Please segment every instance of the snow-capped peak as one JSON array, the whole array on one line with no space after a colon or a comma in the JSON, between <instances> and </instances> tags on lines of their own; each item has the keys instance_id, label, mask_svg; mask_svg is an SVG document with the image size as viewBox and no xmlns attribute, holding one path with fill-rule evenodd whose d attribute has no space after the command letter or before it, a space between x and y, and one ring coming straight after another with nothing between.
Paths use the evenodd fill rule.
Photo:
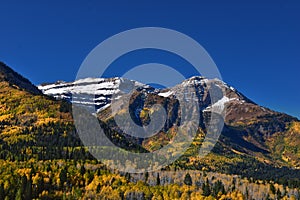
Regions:
<instances>
[{"instance_id":1,"label":"snow-capped peak","mask_svg":"<svg viewBox=\"0 0 300 200\"><path fill-rule=\"evenodd\" d=\"M195 101L204 102L201 108L202 110L207 111L213 106L223 105L229 101L236 101L245 102L243 96L230 86L218 79L209 79L199 76L194 76L171 88L163 89L155 89L148 85L135 81L117 77L111 78L86 78L77 80L73 82L67 82L61 81L51 84L47 84L39 85L38 87L44 94L52 96L58 99L64 99L76 104L91 108L91 111L97 112L109 106L112 100L120 98L122 94L130 92L134 88L140 88L139 91L143 91L167 98L176 98L181 92L186 101ZM210 99L212 105L208 105L206 100L207 96L211 95L212 85L214 90L219 88L219 94ZM195 96L190 95L190 91L197 91Z\"/></svg>"}]
</instances>

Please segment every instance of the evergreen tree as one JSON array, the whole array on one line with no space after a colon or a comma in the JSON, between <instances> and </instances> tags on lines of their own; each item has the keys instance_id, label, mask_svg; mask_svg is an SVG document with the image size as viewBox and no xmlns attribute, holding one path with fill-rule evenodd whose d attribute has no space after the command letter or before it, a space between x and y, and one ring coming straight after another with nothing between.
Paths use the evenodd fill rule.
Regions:
<instances>
[{"instance_id":1,"label":"evergreen tree","mask_svg":"<svg viewBox=\"0 0 300 200\"><path fill-rule=\"evenodd\" d=\"M282 195L280 189L278 188L276 193L277 197L277 199L281 199L282 197Z\"/></svg>"},{"instance_id":2,"label":"evergreen tree","mask_svg":"<svg viewBox=\"0 0 300 200\"><path fill-rule=\"evenodd\" d=\"M19 188L16 195L15 200L23 200L22 195L22 188Z\"/></svg>"},{"instance_id":3,"label":"evergreen tree","mask_svg":"<svg viewBox=\"0 0 300 200\"><path fill-rule=\"evenodd\" d=\"M231 191L234 191L236 188L235 183L236 185L236 181L235 178L233 178L232 183Z\"/></svg>"},{"instance_id":4,"label":"evergreen tree","mask_svg":"<svg viewBox=\"0 0 300 200\"><path fill-rule=\"evenodd\" d=\"M125 175L125 179L128 181L126 182L130 182L131 178L131 177L130 173L126 172Z\"/></svg>"},{"instance_id":5,"label":"evergreen tree","mask_svg":"<svg viewBox=\"0 0 300 200\"><path fill-rule=\"evenodd\" d=\"M61 170L61 171L59 175L60 181L60 182L61 185L59 186L63 187L64 184L67 180L67 171L65 167Z\"/></svg>"},{"instance_id":6,"label":"evergreen tree","mask_svg":"<svg viewBox=\"0 0 300 200\"><path fill-rule=\"evenodd\" d=\"M203 196L207 196L211 195L211 191L210 186L208 180L209 179L206 179L206 183L203 183L202 187L203 195Z\"/></svg>"},{"instance_id":7,"label":"evergreen tree","mask_svg":"<svg viewBox=\"0 0 300 200\"><path fill-rule=\"evenodd\" d=\"M245 195L246 199L249 199L249 194L248 187L246 187L246 190Z\"/></svg>"},{"instance_id":8,"label":"evergreen tree","mask_svg":"<svg viewBox=\"0 0 300 200\"><path fill-rule=\"evenodd\" d=\"M24 194L26 190L27 183L27 179L26 175L23 175L21 178L21 184L20 188L21 190L21 194Z\"/></svg>"},{"instance_id":9,"label":"evergreen tree","mask_svg":"<svg viewBox=\"0 0 300 200\"><path fill-rule=\"evenodd\" d=\"M97 193L100 193L101 189L101 185L99 184L98 183L96 190Z\"/></svg>"},{"instance_id":10,"label":"evergreen tree","mask_svg":"<svg viewBox=\"0 0 300 200\"><path fill-rule=\"evenodd\" d=\"M270 184L270 188L269 188L271 193L274 194L275 194L276 190L273 183Z\"/></svg>"},{"instance_id":11,"label":"evergreen tree","mask_svg":"<svg viewBox=\"0 0 300 200\"><path fill-rule=\"evenodd\" d=\"M192 179L189 173L188 172L185 176L184 180L184 184L191 186L192 184Z\"/></svg>"},{"instance_id":12,"label":"evergreen tree","mask_svg":"<svg viewBox=\"0 0 300 200\"><path fill-rule=\"evenodd\" d=\"M86 172L86 168L85 170L84 164L82 164L80 169L80 173L82 177Z\"/></svg>"},{"instance_id":13,"label":"evergreen tree","mask_svg":"<svg viewBox=\"0 0 300 200\"><path fill-rule=\"evenodd\" d=\"M5 196L4 186L2 182L0 185L0 200L4 200Z\"/></svg>"},{"instance_id":14,"label":"evergreen tree","mask_svg":"<svg viewBox=\"0 0 300 200\"><path fill-rule=\"evenodd\" d=\"M218 197L217 196L219 192L222 194L226 193L225 192L225 189L223 183L219 180L217 181L216 181L212 189L212 193L214 197Z\"/></svg>"},{"instance_id":15,"label":"evergreen tree","mask_svg":"<svg viewBox=\"0 0 300 200\"><path fill-rule=\"evenodd\" d=\"M149 176L148 170L146 173L145 171L145 183L147 183Z\"/></svg>"},{"instance_id":16,"label":"evergreen tree","mask_svg":"<svg viewBox=\"0 0 300 200\"><path fill-rule=\"evenodd\" d=\"M32 199L32 182L31 178L26 182L26 186L24 194L24 199Z\"/></svg>"},{"instance_id":17,"label":"evergreen tree","mask_svg":"<svg viewBox=\"0 0 300 200\"><path fill-rule=\"evenodd\" d=\"M157 174L156 181L156 185L160 185L160 177L158 172Z\"/></svg>"},{"instance_id":18,"label":"evergreen tree","mask_svg":"<svg viewBox=\"0 0 300 200\"><path fill-rule=\"evenodd\" d=\"M37 189L38 195L40 192L41 194L44 189L44 180L42 176L38 181L37 187L38 191Z\"/></svg>"}]
</instances>

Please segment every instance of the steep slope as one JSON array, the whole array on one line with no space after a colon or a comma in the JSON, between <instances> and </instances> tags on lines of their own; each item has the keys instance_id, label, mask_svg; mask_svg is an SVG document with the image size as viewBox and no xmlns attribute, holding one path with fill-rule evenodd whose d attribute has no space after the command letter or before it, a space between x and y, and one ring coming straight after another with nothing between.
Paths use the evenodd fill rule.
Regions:
<instances>
[{"instance_id":1,"label":"steep slope","mask_svg":"<svg viewBox=\"0 0 300 200\"><path fill-rule=\"evenodd\" d=\"M2 62L0 62L0 82L5 81L11 85L9 86L13 86L18 88L19 89L24 90L33 94L42 94L40 90L35 86L27 79L22 76L16 72L14 71Z\"/></svg>"},{"instance_id":2,"label":"steep slope","mask_svg":"<svg viewBox=\"0 0 300 200\"><path fill-rule=\"evenodd\" d=\"M64 146L80 146L80 141L75 131L73 124L73 120L70 111L71 107L68 102L54 100L53 98L43 95L32 83L2 63L0 69L1 69L0 90L0 158L8 160L26 160L37 156L39 159L54 158L60 158L66 156L66 149L63 149Z\"/></svg>"}]
</instances>

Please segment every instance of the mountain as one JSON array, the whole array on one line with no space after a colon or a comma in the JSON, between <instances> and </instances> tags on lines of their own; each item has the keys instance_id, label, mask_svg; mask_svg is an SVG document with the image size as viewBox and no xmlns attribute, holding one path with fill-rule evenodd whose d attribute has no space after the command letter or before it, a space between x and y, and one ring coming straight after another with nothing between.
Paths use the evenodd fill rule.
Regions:
<instances>
[{"instance_id":1,"label":"mountain","mask_svg":"<svg viewBox=\"0 0 300 200\"><path fill-rule=\"evenodd\" d=\"M249 99L234 88L220 80L216 79L207 79L203 77L192 77L171 88L160 89L156 89L138 82L121 78L115 78L103 79L91 78L79 80L70 83L60 82L54 84L42 85L38 87L46 94L53 96L59 99L65 99L84 107L88 105L92 107L96 107L98 118L112 130L122 135L130 141L134 141L149 151L153 151L170 142L176 131L177 126L180 122L180 103L177 101L178 95L183 94L183 99L187 101L197 101L199 106L200 118L198 131L200 135L193 143L199 146L205 135L213 107L227 108L224 120L225 124L221 135L217 144L210 155L206 158L209 163L208 168L215 169L219 167L213 160L217 157L222 163L227 162L228 166L232 166L227 172L233 170L237 163L233 163L234 159L226 159L226 157L233 157L238 160L242 157L256 162L264 166L300 168L300 134L299 130L300 124L298 119L283 113L280 113L258 105ZM162 104L165 109L167 114L167 118L166 122L158 135L143 139L127 135L119 128L113 118L128 112L135 123L141 126L150 124L149 112L151 113L151 107L156 103ZM119 94L127 94L131 95L129 102L129 106L118 110L117 113L112 113L111 101L118 101ZM198 159L190 159L189 166L206 166ZM123 83L131 88L135 85L136 91L132 93L121 89ZM188 88L196 91L196 95L192 97L184 95L189 93ZM195 152L189 156L196 156L197 151L193 150ZM72 100L72 95L77 97ZM78 101L78 96L83 98ZM133 126L128 123L127 127Z\"/></svg>"},{"instance_id":2,"label":"mountain","mask_svg":"<svg viewBox=\"0 0 300 200\"><path fill-rule=\"evenodd\" d=\"M90 78L71 83L60 82L39 86L45 94L40 91L26 79L6 66L2 64L0 84L0 199L61 199L65 198L76 199L82 198L93 199L128 199L145 197L144 199L162 198L161 194L172 199L190 198L222 199L226 198L237 199L264 199L286 197L299 197L300 173L299 167L300 125L297 118L259 106L235 89L222 81L215 79L210 80L203 77L192 77L171 88L158 89L133 81L120 78L100 79ZM75 128L72 110L90 119L96 117L108 138L115 144L126 150L136 152L153 152L172 142L172 138L177 135L178 126L185 122L180 110L181 106L179 99L187 102L185 109L199 111L199 121L195 138L185 153L177 160L160 171L138 174L124 174L114 170L113 172L102 163L92 157L83 145ZM158 134L144 138L127 134L115 123L116 116L123 117L124 113L129 113L131 118L139 126L151 124L152 116L158 111L154 104L160 104L166 111L166 119ZM223 108L226 108L224 128L215 146L209 154L203 158L197 156L205 138L212 113L222 114ZM113 106L123 99L122 94L129 104L114 110ZM74 107L69 103L75 98ZM82 126L87 125L83 119ZM195 91L194 95L190 95L191 91ZM193 107L193 101L198 107ZM108 160L113 165L114 161ZM193 114L197 112L186 112Z\"/></svg>"}]
</instances>

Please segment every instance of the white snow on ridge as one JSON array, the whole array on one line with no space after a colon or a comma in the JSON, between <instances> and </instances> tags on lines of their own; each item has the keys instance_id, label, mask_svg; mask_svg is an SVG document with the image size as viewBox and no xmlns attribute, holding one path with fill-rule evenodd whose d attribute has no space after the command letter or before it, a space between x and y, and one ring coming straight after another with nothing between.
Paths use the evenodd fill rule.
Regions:
<instances>
[{"instance_id":1,"label":"white snow on ridge","mask_svg":"<svg viewBox=\"0 0 300 200\"><path fill-rule=\"evenodd\" d=\"M146 92L146 96L148 93L153 93L166 98L171 96L176 98L177 92L184 92L184 98L188 101L197 101L202 98L203 93L210 84L214 84L224 91L225 88L234 91L236 90L219 79L207 79L203 77L193 77L186 80L172 88L163 90L157 89L153 90L150 86L139 82L121 78L88 78L77 80L73 82L64 82L62 81L47 85L41 85L37 87L45 94L52 96L58 99L65 99L73 103L80 104L84 106L94 106L98 112L110 105L112 100L120 99L121 95L129 93L132 87L136 88L140 91ZM225 108L225 104L230 101L236 101L241 104L245 102L245 101L238 98L230 98L224 95L223 97L210 106L206 107L203 111L210 111L220 113L222 113ZM198 88L199 94L194 97L190 97L189 88Z\"/></svg>"},{"instance_id":2,"label":"white snow on ridge","mask_svg":"<svg viewBox=\"0 0 300 200\"><path fill-rule=\"evenodd\" d=\"M67 93L78 94L92 94L97 95L95 94L110 95L120 90L117 89L119 85L113 82L103 82L101 83L92 83L84 85L70 84L51 85L43 86L39 86L38 88L43 91L44 94L51 95ZM85 82L80 82L83 83L87 83Z\"/></svg>"},{"instance_id":3,"label":"white snow on ridge","mask_svg":"<svg viewBox=\"0 0 300 200\"><path fill-rule=\"evenodd\" d=\"M225 104L231 101L237 100L238 101L240 100L237 98L228 98L227 96L223 96L222 99L221 99L216 102L211 106L209 106L205 109L202 111L206 112L209 111L213 111L213 112L221 114L224 110L225 108Z\"/></svg>"},{"instance_id":4,"label":"white snow on ridge","mask_svg":"<svg viewBox=\"0 0 300 200\"><path fill-rule=\"evenodd\" d=\"M158 93L159 96L165 97L168 97L173 94L173 91L166 91L168 92Z\"/></svg>"},{"instance_id":5,"label":"white snow on ridge","mask_svg":"<svg viewBox=\"0 0 300 200\"><path fill-rule=\"evenodd\" d=\"M200 77L196 76L194 76L182 82L180 85L184 87L191 85L197 85L201 84L201 85L208 82L208 79L205 78L201 76Z\"/></svg>"},{"instance_id":6,"label":"white snow on ridge","mask_svg":"<svg viewBox=\"0 0 300 200\"><path fill-rule=\"evenodd\" d=\"M107 104L101 107L102 108L97 109L97 113L102 110L104 110L110 106L110 104Z\"/></svg>"},{"instance_id":7,"label":"white snow on ridge","mask_svg":"<svg viewBox=\"0 0 300 200\"><path fill-rule=\"evenodd\" d=\"M126 94L126 89L130 90L134 88L142 87L146 89L151 87L136 81L129 80L122 78L87 78L69 82L64 82L62 81L47 85L39 85L38 87L44 94L55 97L57 99L64 99L68 100L73 103L77 104L92 106L96 106L97 112L99 109L103 109L110 105L112 98L116 99L120 98L120 94L125 92Z\"/></svg>"},{"instance_id":8,"label":"white snow on ridge","mask_svg":"<svg viewBox=\"0 0 300 200\"><path fill-rule=\"evenodd\" d=\"M119 87L121 83L125 79L121 78L113 78L108 81L106 79L102 78L87 78L83 79L77 80L75 82L71 83L57 83L41 86L43 85L39 85L38 88L43 91L44 94L51 95L66 93L79 94L83 93L82 94L109 95L119 92ZM136 87L143 87L148 88L150 87L146 85L135 81L132 81Z\"/></svg>"},{"instance_id":9,"label":"white snow on ridge","mask_svg":"<svg viewBox=\"0 0 300 200\"><path fill-rule=\"evenodd\" d=\"M100 82L106 80L103 78L86 78L82 79L79 79L73 82L74 84L89 83Z\"/></svg>"}]
</instances>

